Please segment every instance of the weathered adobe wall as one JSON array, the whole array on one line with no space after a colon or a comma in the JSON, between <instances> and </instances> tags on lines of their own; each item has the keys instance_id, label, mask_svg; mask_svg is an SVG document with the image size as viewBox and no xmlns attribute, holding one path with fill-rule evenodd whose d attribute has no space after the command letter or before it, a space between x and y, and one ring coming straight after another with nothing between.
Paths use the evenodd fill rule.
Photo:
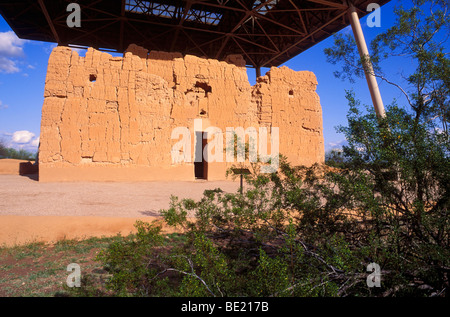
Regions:
<instances>
[{"instance_id":1,"label":"weathered adobe wall","mask_svg":"<svg viewBox=\"0 0 450 317\"><path fill-rule=\"evenodd\" d=\"M215 126L225 131L226 127L279 127L280 153L287 156L292 163L309 165L324 160L324 148L322 131L322 114L318 96L315 91L317 80L312 72L295 72L285 67L273 68L252 87L248 80L244 61L241 56L230 56L226 62L173 53L150 51L131 45L123 57L113 57L109 54L89 48L84 58L67 47L56 47L50 55L43 103L39 155L39 181L74 181L78 180L101 181L186 180L194 180L194 163L172 163L171 148L178 140L171 140L172 130L176 127L188 127L192 132L192 153L194 153L194 139L193 135L194 119L202 118L202 127ZM208 180L225 179L225 170L231 164L209 162L208 167Z\"/></svg>"}]
</instances>

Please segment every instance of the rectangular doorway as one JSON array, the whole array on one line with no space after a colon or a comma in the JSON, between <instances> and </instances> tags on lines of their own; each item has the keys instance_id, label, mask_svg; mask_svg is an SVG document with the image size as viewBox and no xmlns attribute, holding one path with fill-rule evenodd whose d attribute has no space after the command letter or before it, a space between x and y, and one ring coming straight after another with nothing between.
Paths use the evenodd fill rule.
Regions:
<instances>
[{"instance_id":1,"label":"rectangular doorway","mask_svg":"<svg viewBox=\"0 0 450 317\"><path fill-rule=\"evenodd\" d=\"M205 159L204 155L202 155L206 152L204 151L207 145L207 133L202 131L196 131L195 134L196 138L195 153L195 160L194 165L195 179L202 179L206 180L207 178L207 162Z\"/></svg>"}]
</instances>

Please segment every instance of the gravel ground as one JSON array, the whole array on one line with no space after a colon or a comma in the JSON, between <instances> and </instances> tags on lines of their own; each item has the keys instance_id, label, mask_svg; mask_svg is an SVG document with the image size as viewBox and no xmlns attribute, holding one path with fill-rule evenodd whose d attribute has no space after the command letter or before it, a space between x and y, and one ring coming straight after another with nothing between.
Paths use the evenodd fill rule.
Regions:
<instances>
[{"instance_id":1,"label":"gravel ground","mask_svg":"<svg viewBox=\"0 0 450 317\"><path fill-rule=\"evenodd\" d=\"M180 198L187 198L200 199L205 189L213 189L218 187L227 192L236 192L239 188L239 182L227 181L158 182L128 182L124 183L104 182L41 183L26 176L10 175L0 175L0 215L43 216L100 216L125 217L158 216L160 209L169 208L170 196L174 195Z\"/></svg>"},{"instance_id":2,"label":"gravel ground","mask_svg":"<svg viewBox=\"0 0 450 317\"><path fill-rule=\"evenodd\" d=\"M20 245L32 242L42 242L51 243L64 239L81 239L96 236L112 236L119 233L124 235L135 231L134 225L137 219L149 222L160 219L159 210L168 208L171 194L182 198L192 198L196 200L201 198L205 189L214 189L219 187L226 192L236 192L239 188L239 182L225 181L217 182L203 181L181 182L138 182L120 183L106 182L40 183L26 176L10 175L0 175L0 246L8 246ZM171 232L172 228L163 227L163 232Z\"/></svg>"}]
</instances>

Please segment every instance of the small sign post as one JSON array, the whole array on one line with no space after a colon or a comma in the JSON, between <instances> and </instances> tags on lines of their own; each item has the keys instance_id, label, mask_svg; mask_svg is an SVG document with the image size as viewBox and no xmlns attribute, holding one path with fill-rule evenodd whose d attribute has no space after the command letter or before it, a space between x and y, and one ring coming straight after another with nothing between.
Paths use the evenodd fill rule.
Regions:
<instances>
[{"instance_id":1,"label":"small sign post","mask_svg":"<svg viewBox=\"0 0 450 317\"><path fill-rule=\"evenodd\" d=\"M249 169L247 168L231 168L232 172L236 175L240 175L240 192L242 195L243 191L243 175L247 175L251 173Z\"/></svg>"}]
</instances>

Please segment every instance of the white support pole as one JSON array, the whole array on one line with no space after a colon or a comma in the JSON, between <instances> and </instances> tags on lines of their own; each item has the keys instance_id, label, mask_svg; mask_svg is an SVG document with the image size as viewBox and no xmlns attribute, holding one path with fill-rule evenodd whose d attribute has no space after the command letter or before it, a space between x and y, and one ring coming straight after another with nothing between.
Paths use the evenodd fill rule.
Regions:
<instances>
[{"instance_id":1,"label":"white support pole","mask_svg":"<svg viewBox=\"0 0 450 317\"><path fill-rule=\"evenodd\" d=\"M364 61L368 61L367 65L364 66L365 74L371 96L372 100L376 113L378 117L385 117L385 112L383 102L381 96L376 78L370 61L370 57L364 36L361 26L356 8L350 3L349 10L349 18L353 32L358 48L361 57Z\"/></svg>"}]
</instances>

